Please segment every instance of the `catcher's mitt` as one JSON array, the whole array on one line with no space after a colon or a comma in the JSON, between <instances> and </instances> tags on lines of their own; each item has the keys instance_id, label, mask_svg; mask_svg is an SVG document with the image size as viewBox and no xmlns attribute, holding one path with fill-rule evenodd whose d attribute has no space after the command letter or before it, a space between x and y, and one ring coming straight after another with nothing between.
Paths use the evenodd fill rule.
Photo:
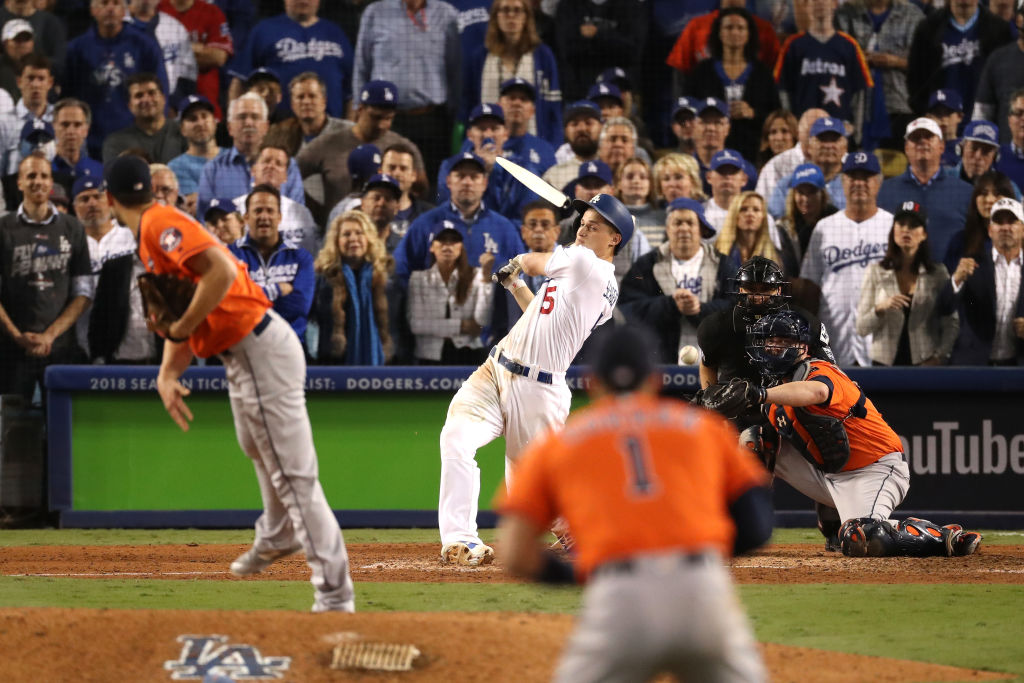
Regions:
<instances>
[{"instance_id":1,"label":"catcher's mitt","mask_svg":"<svg viewBox=\"0 0 1024 683\"><path fill-rule=\"evenodd\" d=\"M750 407L764 403L766 390L760 386L739 378L734 378L727 384L719 383L706 388L701 397L701 404L706 408L719 413L730 420L742 414Z\"/></svg>"},{"instance_id":2,"label":"catcher's mitt","mask_svg":"<svg viewBox=\"0 0 1024 683\"><path fill-rule=\"evenodd\" d=\"M137 277L147 324L152 330L166 336L170 325L182 316L189 307L197 286L190 280L167 274L155 274L146 272Z\"/></svg>"}]
</instances>

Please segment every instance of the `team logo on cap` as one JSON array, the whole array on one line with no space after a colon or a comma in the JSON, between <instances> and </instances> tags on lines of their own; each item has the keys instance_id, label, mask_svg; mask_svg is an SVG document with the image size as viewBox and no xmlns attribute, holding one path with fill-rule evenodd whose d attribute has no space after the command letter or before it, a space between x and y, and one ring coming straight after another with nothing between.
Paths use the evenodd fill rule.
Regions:
<instances>
[{"instance_id":1,"label":"team logo on cap","mask_svg":"<svg viewBox=\"0 0 1024 683\"><path fill-rule=\"evenodd\" d=\"M174 227L169 227L162 232L159 239L159 243L162 249L166 252L172 252L180 246L182 239L182 235L181 231Z\"/></svg>"},{"instance_id":2,"label":"team logo on cap","mask_svg":"<svg viewBox=\"0 0 1024 683\"><path fill-rule=\"evenodd\" d=\"M796 173L796 177L799 181L799 179L811 176L816 175L815 169L811 168L806 168Z\"/></svg>"},{"instance_id":3,"label":"team logo on cap","mask_svg":"<svg viewBox=\"0 0 1024 683\"><path fill-rule=\"evenodd\" d=\"M998 138L998 132L993 125L985 124L981 124L974 127L972 132L974 136L980 136L994 140Z\"/></svg>"},{"instance_id":4,"label":"team logo on cap","mask_svg":"<svg viewBox=\"0 0 1024 683\"><path fill-rule=\"evenodd\" d=\"M901 211L912 212L919 212L920 206L916 202L912 201L905 201L901 207Z\"/></svg>"},{"instance_id":5,"label":"team logo on cap","mask_svg":"<svg viewBox=\"0 0 1024 683\"><path fill-rule=\"evenodd\" d=\"M868 157L866 153L862 152L856 152L853 156L853 163L858 164L866 164L868 161Z\"/></svg>"},{"instance_id":6,"label":"team logo on cap","mask_svg":"<svg viewBox=\"0 0 1024 683\"><path fill-rule=\"evenodd\" d=\"M597 173L598 168L597 170L596 164L592 163L594 162L589 162L586 171L589 173Z\"/></svg>"},{"instance_id":7,"label":"team logo on cap","mask_svg":"<svg viewBox=\"0 0 1024 683\"><path fill-rule=\"evenodd\" d=\"M369 98L369 91L364 89L361 95L361 100L366 102Z\"/></svg>"},{"instance_id":8,"label":"team logo on cap","mask_svg":"<svg viewBox=\"0 0 1024 683\"><path fill-rule=\"evenodd\" d=\"M390 88L385 87L384 90L384 94L385 100L390 101L394 100L394 95Z\"/></svg>"}]
</instances>

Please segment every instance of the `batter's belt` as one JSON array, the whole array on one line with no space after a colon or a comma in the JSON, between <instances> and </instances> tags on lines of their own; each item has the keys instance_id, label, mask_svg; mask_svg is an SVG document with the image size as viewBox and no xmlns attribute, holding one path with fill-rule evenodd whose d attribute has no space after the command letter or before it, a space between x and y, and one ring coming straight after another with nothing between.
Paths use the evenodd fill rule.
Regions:
<instances>
[{"instance_id":1,"label":"batter's belt","mask_svg":"<svg viewBox=\"0 0 1024 683\"><path fill-rule=\"evenodd\" d=\"M490 356L496 359L497 363L513 374L520 375L544 384L553 384L553 373L541 370L538 368L525 365L512 360L507 357L496 347L492 347L489 353Z\"/></svg>"}]
</instances>

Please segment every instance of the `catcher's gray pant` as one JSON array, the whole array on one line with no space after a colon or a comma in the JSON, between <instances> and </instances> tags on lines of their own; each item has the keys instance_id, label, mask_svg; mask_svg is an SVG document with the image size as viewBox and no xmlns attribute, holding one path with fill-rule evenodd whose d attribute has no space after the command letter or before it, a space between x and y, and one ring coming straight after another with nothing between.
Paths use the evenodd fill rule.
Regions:
<instances>
[{"instance_id":1,"label":"catcher's gray pant","mask_svg":"<svg viewBox=\"0 0 1024 683\"><path fill-rule=\"evenodd\" d=\"M811 499L837 509L842 523L851 518L869 517L885 520L889 519L892 512L907 495L910 485L909 467L902 453L890 453L874 463L855 470L829 474L823 472L812 465L789 443L784 442L777 457L774 474Z\"/></svg>"},{"instance_id":2,"label":"catcher's gray pant","mask_svg":"<svg viewBox=\"0 0 1024 683\"><path fill-rule=\"evenodd\" d=\"M225 367L238 441L246 455L253 461L263 500L263 512L256 522L254 547L259 552L291 549L300 543L312 572L315 595L313 611L354 611L354 591L349 572L348 556L340 528L318 480L318 464L305 402L305 362L302 347L291 326L271 310L269 324L258 334L254 331L222 355Z\"/></svg>"},{"instance_id":3,"label":"catcher's gray pant","mask_svg":"<svg viewBox=\"0 0 1024 683\"><path fill-rule=\"evenodd\" d=\"M439 501L439 527L442 545L461 541L480 543L477 526L478 503L480 492L480 472L475 460L477 450L500 436L505 435L505 486L511 485L513 464L530 440L548 429L562 427L570 409L571 393L564 381L564 373L554 373L554 384L545 384L510 372L496 362L493 357L489 357L460 388L451 402L440 438L441 470Z\"/></svg>"},{"instance_id":4,"label":"catcher's gray pant","mask_svg":"<svg viewBox=\"0 0 1024 683\"><path fill-rule=\"evenodd\" d=\"M717 553L691 557L678 554L633 557L629 569L595 573L585 591L579 622L569 641L553 680L563 683L648 681L661 671L674 674L679 680L706 683L755 683L767 679L759 649L731 581L730 576Z\"/></svg>"}]
</instances>

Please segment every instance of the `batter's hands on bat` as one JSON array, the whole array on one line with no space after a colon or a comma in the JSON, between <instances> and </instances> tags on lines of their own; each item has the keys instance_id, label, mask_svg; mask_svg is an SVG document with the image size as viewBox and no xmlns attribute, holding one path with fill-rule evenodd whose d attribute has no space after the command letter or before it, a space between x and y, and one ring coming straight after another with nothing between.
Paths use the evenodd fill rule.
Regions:
<instances>
[{"instance_id":1,"label":"batter's hands on bat","mask_svg":"<svg viewBox=\"0 0 1024 683\"><path fill-rule=\"evenodd\" d=\"M166 410L170 416L183 431L189 431L189 422L193 420L193 415L183 400L184 397L190 395L190 390L186 388L177 380L158 376L157 381L157 389Z\"/></svg>"},{"instance_id":2,"label":"batter's hands on bat","mask_svg":"<svg viewBox=\"0 0 1024 683\"><path fill-rule=\"evenodd\" d=\"M890 297L875 307L876 314L881 315L890 310L898 310L908 308L911 303L911 297L900 293Z\"/></svg>"},{"instance_id":3,"label":"batter's hands on bat","mask_svg":"<svg viewBox=\"0 0 1024 683\"><path fill-rule=\"evenodd\" d=\"M700 311L700 301L698 297L687 289L681 288L672 293L672 297L680 313L684 315L697 315Z\"/></svg>"},{"instance_id":4,"label":"batter's hands on bat","mask_svg":"<svg viewBox=\"0 0 1024 683\"><path fill-rule=\"evenodd\" d=\"M954 282L959 286L963 284L974 272L978 265L977 261L972 258L961 258L953 275Z\"/></svg>"},{"instance_id":5,"label":"batter's hands on bat","mask_svg":"<svg viewBox=\"0 0 1024 683\"><path fill-rule=\"evenodd\" d=\"M511 288L518 278L519 273L522 271L521 264L521 259L519 255L511 259L508 263L492 275L492 281L500 284L507 289Z\"/></svg>"}]
</instances>

